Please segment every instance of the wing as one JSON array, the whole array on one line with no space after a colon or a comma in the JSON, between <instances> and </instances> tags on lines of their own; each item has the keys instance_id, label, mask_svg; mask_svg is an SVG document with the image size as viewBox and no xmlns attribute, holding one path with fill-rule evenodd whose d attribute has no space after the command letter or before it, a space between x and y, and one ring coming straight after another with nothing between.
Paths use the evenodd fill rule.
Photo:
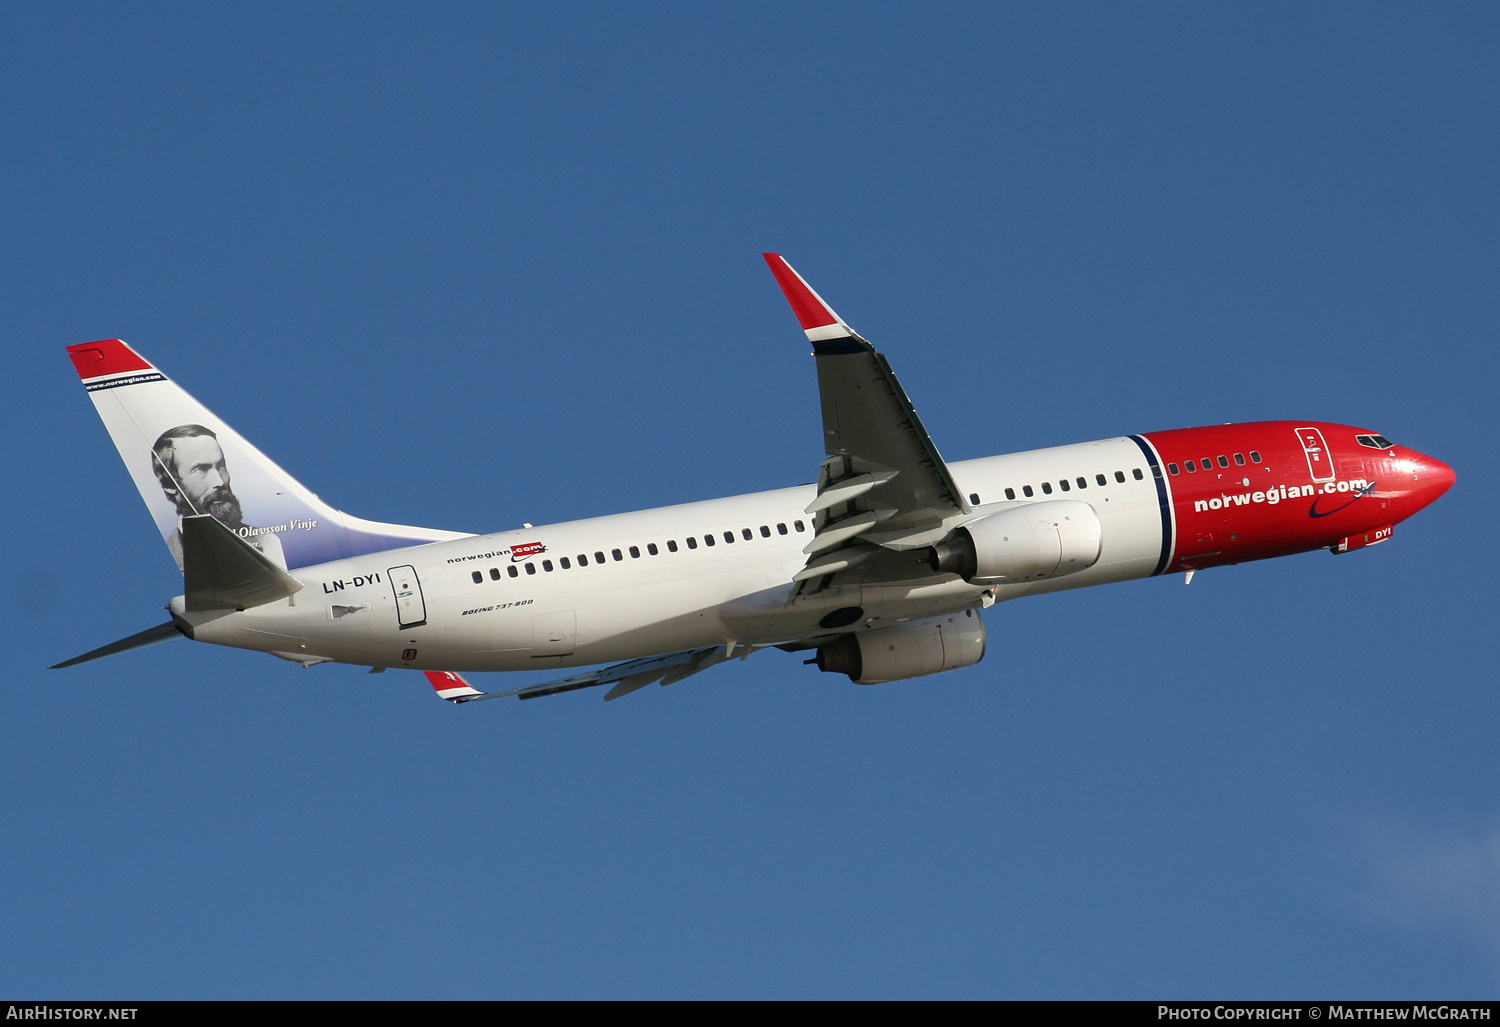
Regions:
<instances>
[{"instance_id":1,"label":"wing","mask_svg":"<svg viewBox=\"0 0 1500 1027\"><path fill-rule=\"evenodd\" d=\"M666 686L730 659L745 659L760 647L731 644L723 647L718 646L677 652L629 661L591 672L496 693L486 693L471 686L465 679L453 672L424 672L440 698L457 703L514 697L529 699L615 683L615 687L604 696L607 702L656 682Z\"/></svg>"},{"instance_id":2,"label":"wing","mask_svg":"<svg viewBox=\"0 0 1500 1027\"><path fill-rule=\"evenodd\" d=\"M803 593L826 586L851 568L864 566L866 574L881 564L880 578L930 576L926 563L889 559L889 553L932 546L971 510L884 356L850 328L780 255L766 252L765 259L814 348L821 401L826 458L820 469L817 496L805 511L814 515L814 537L804 550L810 560L794 578Z\"/></svg>"}]
</instances>

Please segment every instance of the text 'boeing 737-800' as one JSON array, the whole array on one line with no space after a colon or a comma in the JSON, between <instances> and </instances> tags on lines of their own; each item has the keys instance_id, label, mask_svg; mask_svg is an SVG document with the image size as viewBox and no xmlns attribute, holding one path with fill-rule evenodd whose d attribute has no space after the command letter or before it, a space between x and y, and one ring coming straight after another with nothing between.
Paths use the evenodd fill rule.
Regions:
<instances>
[{"instance_id":1,"label":"text 'boeing 737-800'","mask_svg":"<svg viewBox=\"0 0 1500 1027\"><path fill-rule=\"evenodd\" d=\"M998 602L1039 594L1324 549L1339 553L1385 542L1396 525L1442 496L1455 481L1452 468L1368 429L1312 420L1232 424L1139 434L953 463L944 462L883 355L850 328L781 256L764 256L813 347L821 398L824 452L816 484L484 535L367 521L332 509L119 339L70 346L69 355L184 577L184 594L170 600L171 621L57 665L61 668L178 636L267 653L307 666L328 662L425 671L438 695L455 703L512 696L523 699L609 684L609 700L654 682L666 684L767 647L814 653L810 663L864 685L913 678L977 664L986 650L983 610ZM599 669L507 691L484 693L456 673L600 665Z\"/></svg>"}]
</instances>

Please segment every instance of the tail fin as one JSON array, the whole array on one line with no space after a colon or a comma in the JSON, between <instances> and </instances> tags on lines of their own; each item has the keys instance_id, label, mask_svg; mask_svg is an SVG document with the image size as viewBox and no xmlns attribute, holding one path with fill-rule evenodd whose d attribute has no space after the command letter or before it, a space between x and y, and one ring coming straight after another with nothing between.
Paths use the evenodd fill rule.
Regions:
<instances>
[{"instance_id":1,"label":"tail fin","mask_svg":"<svg viewBox=\"0 0 1500 1027\"><path fill-rule=\"evenodd\" d=\"M367 521L346 515L328 506L119 339L70 346L67 350L128 470L180 568L183 564L182 518L208 513L275 564L289 569L396 548L462 537L464 533Z\"/></svg>"}]
</instances>

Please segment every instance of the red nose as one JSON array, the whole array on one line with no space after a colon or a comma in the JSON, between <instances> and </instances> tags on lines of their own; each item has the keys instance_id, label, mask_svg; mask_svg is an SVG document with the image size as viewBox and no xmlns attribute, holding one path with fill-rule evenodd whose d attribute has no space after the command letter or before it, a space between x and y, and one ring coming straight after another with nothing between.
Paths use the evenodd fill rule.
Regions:
<instances>
[{"instance_id":1,"label":"red nose","mask_svg":"<svg viewBox=\"0 0 1500 1027\"><path fill-rule=\"evenodd\" d=\"M1451 488L1456 479L1456 473L1449 465L1432 457L1417 454L1414 461L1417 465L1416 478L1416 491L1422 505L1426 506L1439 498Z\"/></svg>"}]
</instances>

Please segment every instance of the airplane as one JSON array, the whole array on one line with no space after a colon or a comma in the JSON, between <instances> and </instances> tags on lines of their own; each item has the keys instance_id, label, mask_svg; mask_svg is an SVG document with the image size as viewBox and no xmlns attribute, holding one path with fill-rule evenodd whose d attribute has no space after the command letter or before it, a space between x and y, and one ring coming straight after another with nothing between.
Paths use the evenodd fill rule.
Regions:
<instances>
[{"instance_id":1,"label":"airplane","mask_svg":"<svg viewBox=\"0 0 1500 1027\"><path fill-rule=\"evenodd\" d=\"M824 453L815 484L482 535L368 521L329 507L119 339L68 346L69 356L184 577L184 593L169 601L170 621L56 665L63 668L176 637L264 652L307 667L329 662L423 671L438 697L457 703L512 697L528 699L606 685L613 700L653 683L668 684L767 648L812 654L807 663L868 686L977 665L986 653L985 608L1026 596L1178 573L1322 549L1343 554L1386 542L1394 527L1444 495L1456 480L1452 467L1367 429L1315 420L1271 421L1159 431L950 463L943 460L884 356L845 322L779 254L763 256L813 348L821 400ZM459 673L597 666L604 667L504 691L483 692Z\"/></svg>"}]
</instances>

